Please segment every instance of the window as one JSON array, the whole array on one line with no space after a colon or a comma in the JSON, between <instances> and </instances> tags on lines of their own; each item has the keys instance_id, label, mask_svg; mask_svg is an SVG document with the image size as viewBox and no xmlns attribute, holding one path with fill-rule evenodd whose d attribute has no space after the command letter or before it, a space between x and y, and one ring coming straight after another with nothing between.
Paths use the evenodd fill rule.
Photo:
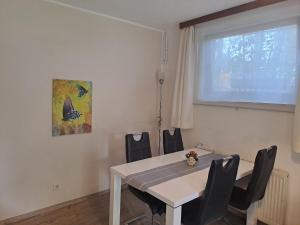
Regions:
<instances>
[{"instance_id":1,"label":"window","mask_svg":"<svg viewBox=\"0 0 300 225\"><path fill-rule=\"evenodd\" d=\"M298 27L296 21L295 23L258 27L245 30L245 29L224 34L212 35L207 35L203 37L199 46L200 58L199 69L200 77L199 82L200 82L197 96L198 100L206 102L223 102L264 103L294 105L296 100L298 84L299 67L299 59L297 56L299 46Z\"/></svg>"}]
</instances>

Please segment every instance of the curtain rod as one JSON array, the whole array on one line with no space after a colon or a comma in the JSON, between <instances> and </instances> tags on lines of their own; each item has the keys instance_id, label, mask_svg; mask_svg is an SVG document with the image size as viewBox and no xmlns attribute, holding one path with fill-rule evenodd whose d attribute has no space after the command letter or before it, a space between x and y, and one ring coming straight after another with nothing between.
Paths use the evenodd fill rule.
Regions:
<instances>
[{"instance_id":1,"label":"curtain rod","mask_svg":"<svg viewBox=\"0 0 300 225\"><path fill-rule=\"evenodd\" d=\"M191 26L201 23L221 18L236 14L250 10L258 8L277 3L282 2L288 0L256 0L247 3L230 8L213 13L203 16L180 23L178 28L182 29Z\"/></svg>"}]
</instances>

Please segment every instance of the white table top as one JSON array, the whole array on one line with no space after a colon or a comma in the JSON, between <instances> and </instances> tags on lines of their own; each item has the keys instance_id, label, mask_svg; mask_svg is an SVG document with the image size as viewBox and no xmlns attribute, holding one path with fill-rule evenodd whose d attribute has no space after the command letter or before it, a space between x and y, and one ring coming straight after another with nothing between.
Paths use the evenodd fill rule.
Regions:
<instances>
[{"instance_id":1,"label":"white table top","mask_svg":"<svg viewBox=\"0 0 300 225\"><path fill-rule=\"evenodd\" d=\"M186 150L165 155L158 156L146 159L133 162L111 167L111 171L114 173L118 174L120 176L124 179L129 175L136 173L141 172L148 170L166 165L177 162L182 161L186 159L185 154L192 150L196 152L197 152L198 156L206 155L207 154L211 153L211 152L199 149L188 149L190 150Z\"/></svg>"},{"instance_id":2,"label":"white table top","mask_svg":"<svg viewBox=\"0 0 300 225\"><path fill-rule=\"evenodd\" d=\"M202 170L183 176L176 178L170 180L148 188L147 192L159 199L163 201L167 204L173 207L177 207L198 197L201 196L202 192L204 191L208 176L209 168L207 168ZM187 150L165 155L150 158L130 163L124 164L117 166L111 167L111 172L122 177L124 180L128 175L144 171L169 164L176 162L181 161L185 159L185 154L192 150L198 153L199 156L211 153L207 151L199 149L191 149ZM251 173L254 164L248 161L240 160L240 163L238 171L237 180Z\"/></svg>"}]
</instances>

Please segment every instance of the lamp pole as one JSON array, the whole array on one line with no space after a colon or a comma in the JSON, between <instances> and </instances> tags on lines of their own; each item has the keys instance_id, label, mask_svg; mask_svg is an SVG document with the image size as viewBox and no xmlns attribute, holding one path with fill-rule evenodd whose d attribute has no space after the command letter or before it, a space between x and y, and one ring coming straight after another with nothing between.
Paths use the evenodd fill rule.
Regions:
<instances>
[{"instance_id":1,"label":"lamp pole","mask_svg":"<svg viewBox=\"0 0 300 225\"><path fill-rule=\"evenodd\" d=\"M166 65L168 60L168 49L167 34L165 30L162 34L162 38L161 55L161 68L160 72L158 72L157 76L160 88L159 89L159 111L158 122L159 134L158 132L159 137L158 150L159 154L162 155L161 148L161 136L162 118L162 96L163 86L165 79L164 69L164 65Z\"/></svg>"},{"instance_id":2,"label":"lamp pole","mask_svg":"<svg viewBox=\"0 0 300 225\"><path fill-rule=\"evenodd\" d=\"M164 81L163 75L162 77L160 77L158 81L159 81L160 89L159 88L160 92L159 105L159 109L158 124L159 130L158 135L159 133L158 149L160 156L161 154L161 134L162 118L162 89Z\"/></svg>"}]
</instances>

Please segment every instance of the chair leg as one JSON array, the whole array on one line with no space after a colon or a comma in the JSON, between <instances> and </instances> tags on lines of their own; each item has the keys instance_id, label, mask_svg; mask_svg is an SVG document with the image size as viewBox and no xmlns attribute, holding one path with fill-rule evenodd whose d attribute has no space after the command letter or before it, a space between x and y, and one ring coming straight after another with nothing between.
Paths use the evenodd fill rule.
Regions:
<instances>
[{"instance_id":1,"label":"chair leg","mask_svg":"<svg viewBox=\"0 0 300 225\"><path fill-rule=\"evenodd\" d=\"M224 217L223 216L222 221L224 221L224 223L226 223L228 225L234 225L228 218Z\"/></svg>"},{"instance_id":2,"label":"chair leg","mask_svg":"<svg viewBox=\"0 0 300 225\"><path fill-rule=\"evenodd\" d=\"M258 202L254 202L248 207L247 212L246 224L249 225L257 225L257 220L258 218L257 214L258 206Z\"/></svg>"},{"instance_id":3,"label":"chair leg","mask_svg":"<svg viewBox=\"0 0 300 225\"><path fill-rule=\"evenodd\" d=\"M147 214L144 214L140 215L131 219L128 220L123 223L123 225L129 225L131 223L141 219L147 216L145 215Z\"/></svg>"},{"instance_id":4,"label":"chair leg","mask_svg":"<svg viewBox=\"0 0 300 225\"><path fill-rule=\"evenodd\" d=\"M146 214L142 214L142 215L135 217L126 221L121 224L124 225L129 225L134 222L138 220L140 220L144 218L146 218L150 219ZM152 215L151 218L151 225L156 225L154 224L161 225L161 222L154 219L154 215Z\"/></svg>"},{"instance_id":5,"label":"chair leg","mask_svg":"<svg viewBox=\"0 0 300 225\"><path fill-rule=\"evenodd\" d=\"M155 219L154 218L154 214L152 217L152 225L156 225L154 224L158 225L162 225L161 221L159 221Z\"/></svg>"}]
</instances>

